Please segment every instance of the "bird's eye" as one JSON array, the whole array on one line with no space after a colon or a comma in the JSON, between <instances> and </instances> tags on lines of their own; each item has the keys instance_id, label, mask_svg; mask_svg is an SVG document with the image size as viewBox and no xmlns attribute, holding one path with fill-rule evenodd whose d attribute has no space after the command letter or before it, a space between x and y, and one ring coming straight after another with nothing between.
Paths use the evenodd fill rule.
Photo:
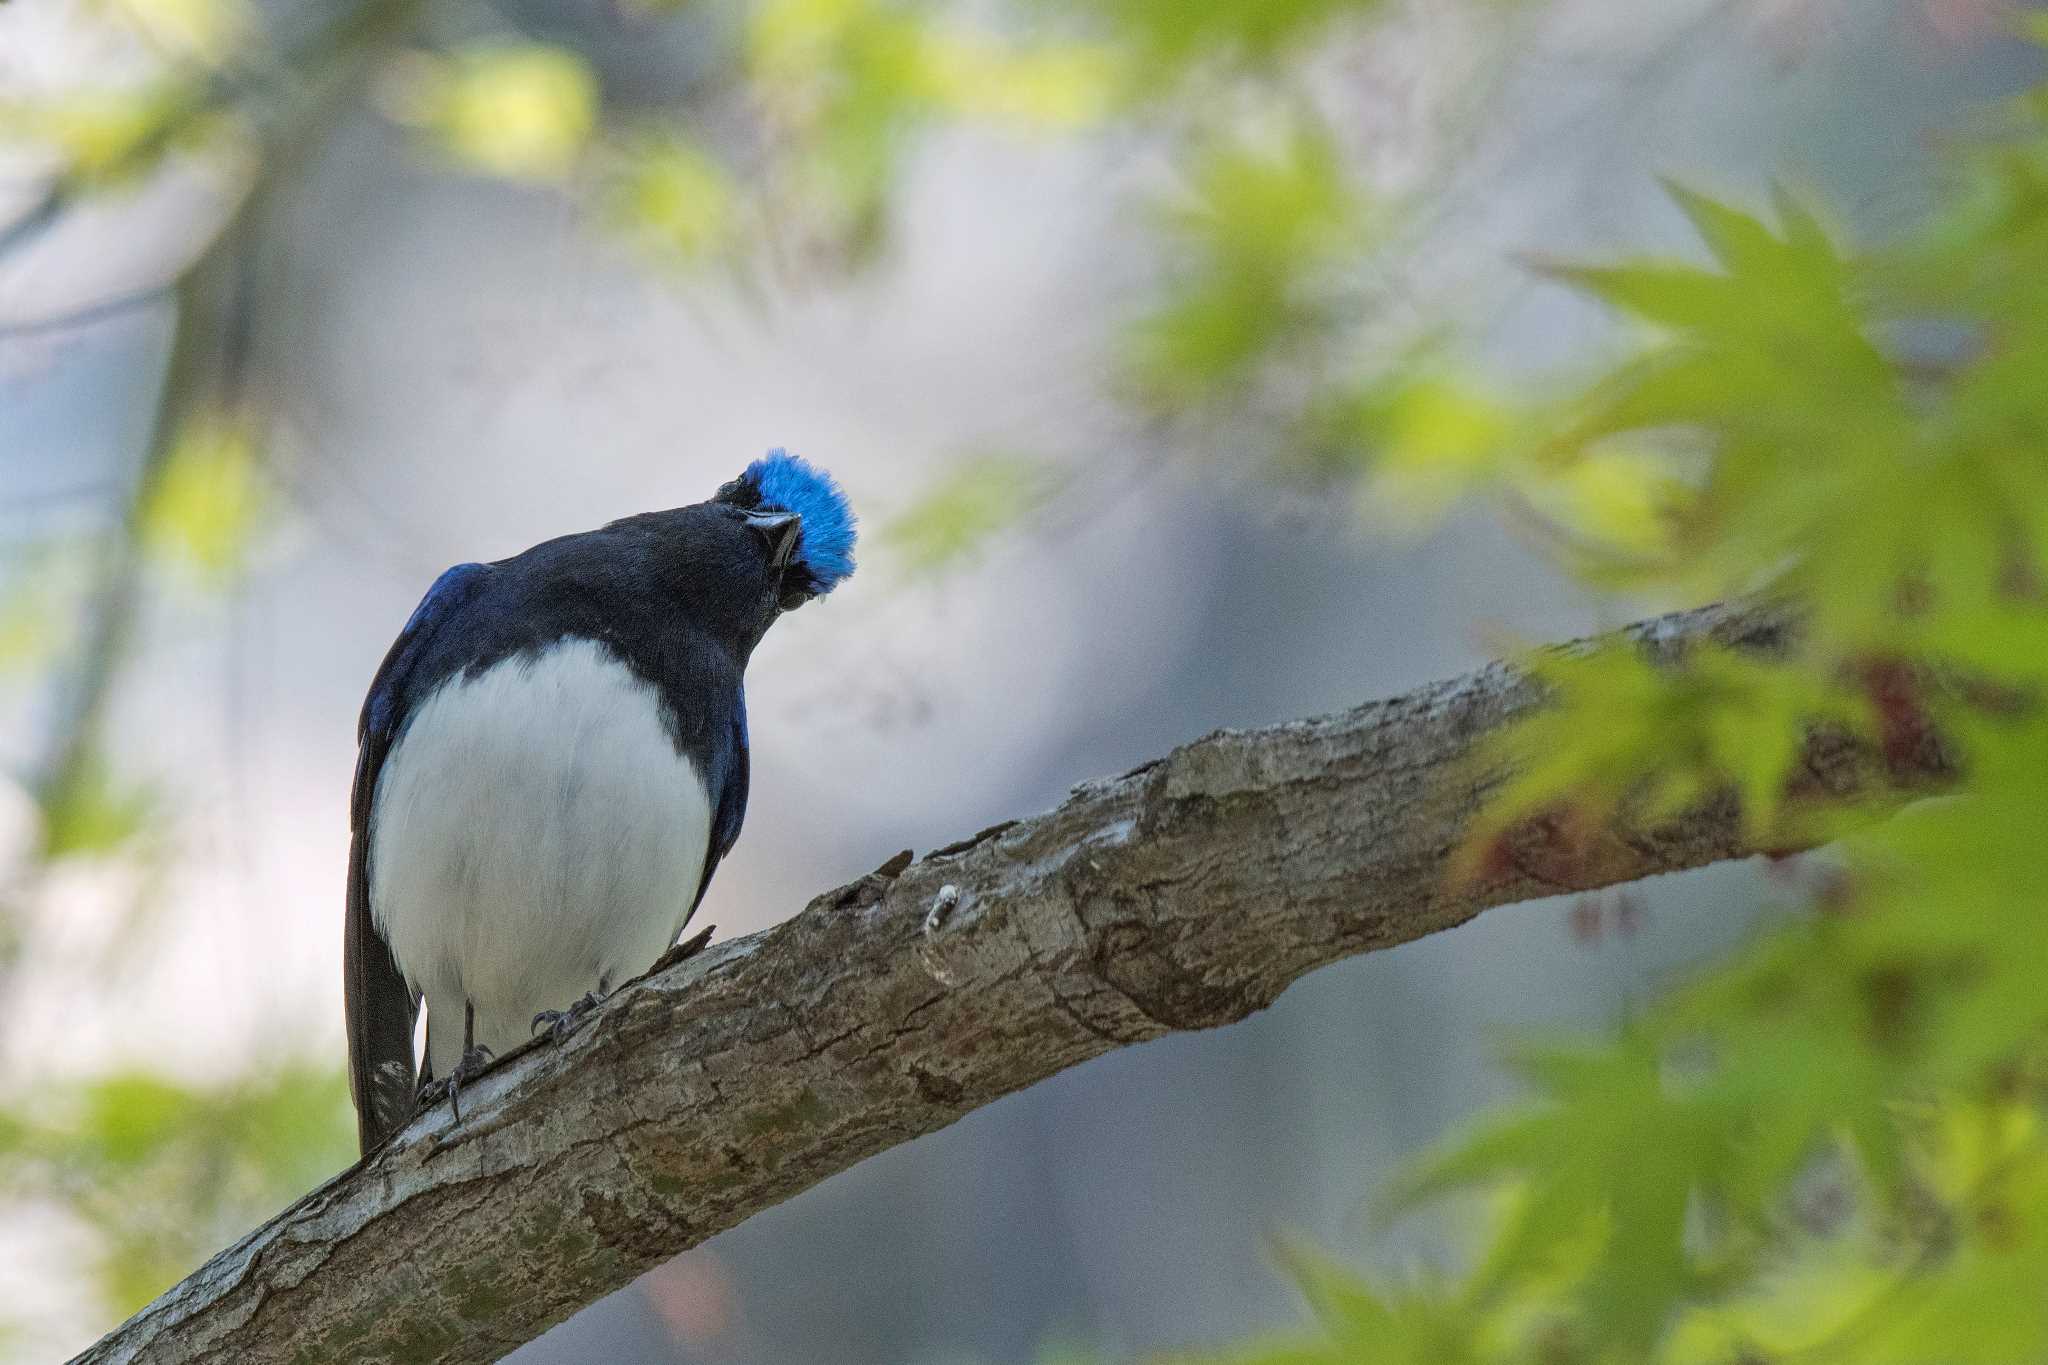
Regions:
<instances>
[{"instance_id":1,"label":"bird's eye","mask_svg":"<svg viewBox=\"0 0 2048 1365\"><path fill-rule=\"evenodd\" d=\"M779 608L783 611L792 611L799 608L812 599L815 594L799 588L786 587L780 595L778 601Z\"/></svg>"}]
</instances>

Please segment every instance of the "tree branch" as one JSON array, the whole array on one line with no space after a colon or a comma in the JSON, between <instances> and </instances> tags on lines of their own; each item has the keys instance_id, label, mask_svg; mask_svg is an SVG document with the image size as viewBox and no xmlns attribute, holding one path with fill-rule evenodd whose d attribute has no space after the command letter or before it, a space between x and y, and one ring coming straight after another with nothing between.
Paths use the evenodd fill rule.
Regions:
<instances>
[{"instance_id":1,"label":"tree branch","mask_svg":"<svg viewBox=\"0 0 2048 1365\"><path fill-rule=\"evenodd\" d=\"M671 1256L863 1159L1117 1046L1244 1019L1314 967L1456 926L1492 906L1751 855L1733 801L1719 799L1656 829L1609 830L1572 843L1539 821L1516 830L1499 865L1460 886L1446 880L1447 861L1495 778L1471 767L1474 744L1541 701L1537 687L1512 667L1501 664L1335 716L1207 737L1123 776L1082 785L1055 811L1000 826L908 865L898 859L769 930L722 944L626 986L562 1045L525 1048L464 1092L465 1122L454 1128L445 1104L219 1256L77 1359L91 1362L490 1361ZM1783 648L1787 623L1771 614L1712 607L1640 624L1628 633L1662 658L1703 637L1762 652ZM1845 739L1817 733L1806 756L1812 780L1833 793L1877 791L1901 776L1940 776L1937 754L1904 775Z\"/></svg>"}]
</instances>

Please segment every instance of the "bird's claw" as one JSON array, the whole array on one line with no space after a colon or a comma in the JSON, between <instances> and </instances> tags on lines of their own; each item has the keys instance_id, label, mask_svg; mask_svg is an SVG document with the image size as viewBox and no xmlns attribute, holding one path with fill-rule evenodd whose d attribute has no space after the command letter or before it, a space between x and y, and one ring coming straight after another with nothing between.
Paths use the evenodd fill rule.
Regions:
<instances>
[{"instance_id":1,"label":"bird's claw","mask_svg":"<svg viewBox=\"0 0 2048 1365\"><path fill-rule=\"evenodd\" d=\"M539 1031L543 1025L547 1026L551 1042L558 1044L580 1023L582 1019L601 1004L603 997L593 990L587 993L565 1010L544 1010L534 1015L530 1027L530 1034Z\"/></svg>"},{"instance_id":2,"label":"bird's claw","mask_svg":"<svg viewBox=\"0 0 2048 1365\"><path fill-rule=\"evenodd\" d=\"M454 1123L459 1125L462 1120L459 1104L459 1097L462 1087L480 1077L495 1060L489 1049L479 1046L473 1046L464 1052L448 1076L430 1081L420 1088L417 1098L418 1107L431 1107L445 1097L449 1102Z\"/></svg>"}]
</instances>

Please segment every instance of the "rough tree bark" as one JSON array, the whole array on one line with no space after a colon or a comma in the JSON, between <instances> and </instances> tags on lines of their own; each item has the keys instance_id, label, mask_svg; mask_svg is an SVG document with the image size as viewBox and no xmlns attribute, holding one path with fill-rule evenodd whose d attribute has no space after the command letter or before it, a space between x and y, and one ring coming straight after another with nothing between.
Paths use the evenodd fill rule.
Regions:
<instances>
[{"instance_id":1,"label":"rough tree bark","mask_svg":"<svg viewBox=\"0 0 2048 1365\"><path fill-rule=\"evenodd\" d=\"M77 1359L94 1362L490 1361L662 1261L861 1160L1115 1047L1243 1019L1314 967L1459 925L1489 907L1752 855L1731 801L1714 801L1657 829L1614 828L1570 843L1540 820L1517 829L1482 878L1451 885L1445 865L1493 779L1466 762L1476 742L1541 701L1538 688L1510 666L1500 665L1330 717L1207 737L1122 776L1081 785L1055 811L1000 826L912 863L904 856L767 931L719 945L626 986L562 1045L523 1050L465 1091L461 1126L443 1105L419 1117L388 1147L322 1186L210 1262ZM1641 646L1667 658L1703 636L1762 651L1783 645L1782 618L1711 607L1631 627ZM1902 775L1839 736L1813 736L1808 778L1837 794L1874 789Z\"/></svg>"}]
</instances>

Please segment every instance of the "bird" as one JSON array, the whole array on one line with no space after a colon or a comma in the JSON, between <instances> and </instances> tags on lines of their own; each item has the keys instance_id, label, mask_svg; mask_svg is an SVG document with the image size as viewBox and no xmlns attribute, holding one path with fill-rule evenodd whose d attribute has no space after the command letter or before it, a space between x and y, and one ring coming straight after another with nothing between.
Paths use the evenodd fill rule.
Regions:
<instances>
[{"instance_id":1,"label":"bird","mask_svg":"<svg viewBox=\"0 0 2048 1365\"><path fill-rule=\"evenodd\" d=\"M457 564L434 581L383 658L361 709L353 790L343 955L350 1080L362 1153L368 1157L442 1090L459 1109L459 1085L547 1023L558 1032L674 946L740 831L749 794L749 751L743 672L755 647L778 617L830 592L854 572L855 515L833 476L778 447L700 503L625 517L494 562ZM416 1074L414 1031L424 1003L425 1049Z\"/></svg>"}]
</instances>

